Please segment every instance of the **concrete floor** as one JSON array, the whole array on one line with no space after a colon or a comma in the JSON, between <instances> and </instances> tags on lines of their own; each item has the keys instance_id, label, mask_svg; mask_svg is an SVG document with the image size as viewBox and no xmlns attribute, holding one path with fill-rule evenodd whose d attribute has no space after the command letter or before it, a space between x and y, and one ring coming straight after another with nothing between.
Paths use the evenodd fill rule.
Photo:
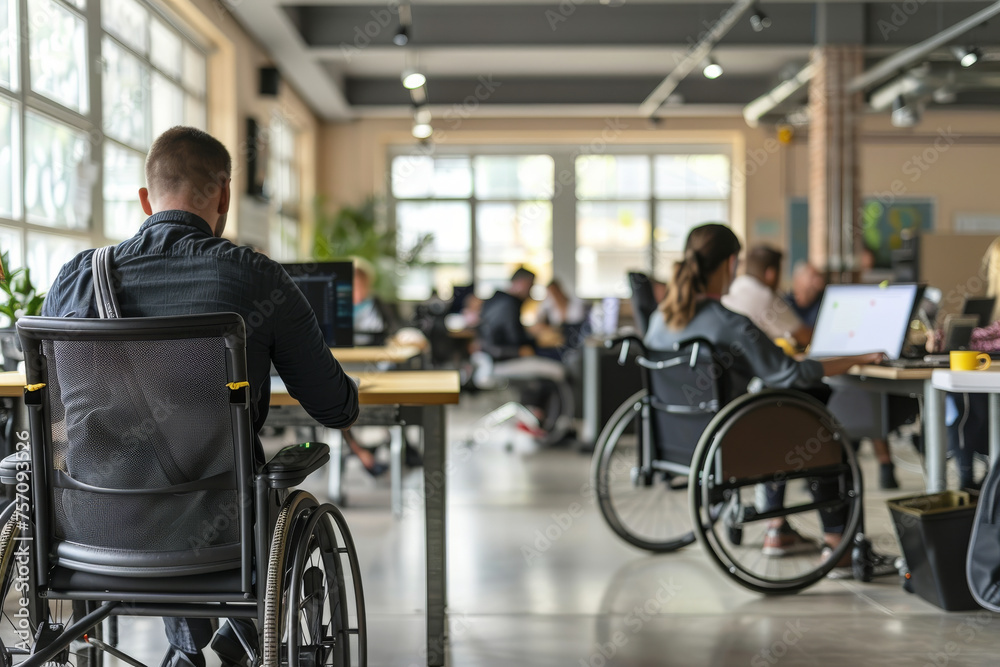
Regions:
<instances>
[{"instance_id":1,"label":"concrete floor","mask_svg":"<svg viewBox=\"0 0 1000 667\"><path fill-rule=\"evenodd\" d=\"M767 598L734 585L696 544L670 555L651 556L630 547L611 533L583 488L589 476L590 458L567 449L533 451L510 429L502 426L469 445L475 419L497 404L496 394L464 398L462 405L449 410L449 581L451 634L449 664L464 667L496 667L514 665L573 667L692 665L742 666L855 665L1000 665L1000 618L986 612L948 613L902 590L896 576L869 583L828 579L800 594ZM404 516L397 520L390 515L388 479L371 480L353 459L348 465L346 513L360 551L368 606L370 666L415 667L423 662L424 598L424 542L419 470L407 472ZM898 552L885 498L922 492L923 484L913 458L900 446L899 456L912 462L896 470L903 488L889 493L869 488L866 497L867 528L881 552ZM123 646L154 666L165 647L159 622L146 619L123 622ZM869 448L861 452L868 480L877 479ZM307 482L317 492L326 487L323 478Z\"/></svg>"}]
</instances>

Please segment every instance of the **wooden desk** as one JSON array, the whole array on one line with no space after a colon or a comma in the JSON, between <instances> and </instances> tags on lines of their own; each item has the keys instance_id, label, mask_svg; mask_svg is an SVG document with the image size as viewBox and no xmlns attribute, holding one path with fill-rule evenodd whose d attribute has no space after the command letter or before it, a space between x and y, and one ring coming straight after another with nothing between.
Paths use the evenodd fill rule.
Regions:
<instances>
[{"instance_id":1,"label":"wooden desk","mask_svg":"<svg viewBox=\"0 0 1000 667\"><path fill-rule=\"evenodd\" d=\"M399 422L423 427L425 448L423 458L426 560L427 630L426 638L427 664L433 667L443 666L446 637L447 576L446 565L446 492L447 488L445 406L459 403L460 382L458 371L394 371L381 373L359 373L359 402L363 405L399 405ZM272 378L271 406L293 406L298 404L288 393L280 379ZM341 458L340 451L331 452L330 477L339 481ZM340 437L330 437L331 444L340 442ZM396 448L401 452L401 433Z\"/></svg>"},{"instance_id":2,"label":"wooden desk","mask_svg":"<svg viewBox=\"0 0 1000 667\"><path fill-rule=\"evenodd\" d=\"M23 388L26 382L24 373L16 372L0 372L0 397L7 397L20 398L23 394Z\"/></svg>"},{"instance_id":3,"label":"wooden desk","mask_svg":"<svg viewBox=\"0 0 1000 667\"><path fill-rule=\"evenodd\" d=\"M830 384L835 384L839 381L846 381L859 388L886 394L915 396L923 399L921 418L925 450L926 490L932 494L946 489L946 470L947 440L945 420L945 392L935 387L932 382L934 368L898 368L876 365L853 366L844 377L827 379Z\"/></svg>"},{"instance_id":4,"label":"wooden desk","mask_svg":"<svg viewBox=\"0 0 1000 667\"><path fill-rule=\"evenodd\" d=\"M382 361L397 364L403 364L421 355L423 349L414 345L389 345L387 346L367 346L336 348L331 348L332 355L342 364L374 364Z\"/></svg>"}]
</instances>

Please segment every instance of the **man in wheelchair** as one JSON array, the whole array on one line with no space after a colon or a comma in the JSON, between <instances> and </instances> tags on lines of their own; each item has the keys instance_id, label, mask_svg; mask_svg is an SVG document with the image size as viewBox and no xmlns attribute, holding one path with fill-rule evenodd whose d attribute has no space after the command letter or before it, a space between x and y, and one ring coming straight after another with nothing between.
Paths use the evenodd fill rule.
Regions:
<instances>
[{"instance_id":1,"label":"man in wheelchair","mask_svg":"<svg viewBox=\"0 0 1000 667\"><path fill-rule=\"evenodd\" d=\"M193 128L174 127L160 135L150 148L145 167L147 187L139 190L141 205L148 217L134 236L112 249L113 275L122 318L172 317L204 313L238 313L246 325L246 362L252 430L254 470L265 461L258 434L267 417L270 393L270 369L272 362L288 388L311 416L327 428L346 429L359 417L358 389L329 351L311 307L277 262L222 238L230 202L231 159L225 147L209 134ZM45 301L43 315L52 317L93 318L99 316L94 297L93 249L78 255L62 268ZM204 667L203 649L213 637L210 618L164 618L170 647L162 665ZM240 620L249 630L235 633L227 624L212 643L225 665L245 664L246 654L240 642L258 636L249 620ZM88 399L66 391L61 395L67 414L74 408L71 402ZM67 458L79 459L99 453L68 450ZM169 365L191 363L184 359L168 359ZM199 422L199 414L189 414L191 424Z\"/></svg>"},{"instance_id":2,"label":"man in wheelchair","mask_svg":"<svg viewBox=\"0 0 1000 667\"><path fill-rule=\"evenodd\" d=\"M753 379L758 377L767 388L795 388L825 399L825 387L820 383L823 377L845 373L853 365L878 362L884 356L880 353L823 360L795 360L774 344L766 334L746 317L728 309L719 301L727 292L736 275L741 244L729 227L719 224L705 224L691 230L686 240L684 258L676 263L666 297L651 318L644 342L647 348L655 350L671 350L676 344L695 339L706 340L726 360L723 402L727 403L746 393ZM770 520L764 542L764 554L781 555L791 553L806 542L781 518ZM846 508L819 510L825 544L832 549L840 544L846 521ZM784 484L767 484L765 511L780 507L784 498ZM815 502L821 503L832 497L837 490L821 482L811 488ZM840 565L849 565L849 556Z\"/></svg>"}]
</instances>

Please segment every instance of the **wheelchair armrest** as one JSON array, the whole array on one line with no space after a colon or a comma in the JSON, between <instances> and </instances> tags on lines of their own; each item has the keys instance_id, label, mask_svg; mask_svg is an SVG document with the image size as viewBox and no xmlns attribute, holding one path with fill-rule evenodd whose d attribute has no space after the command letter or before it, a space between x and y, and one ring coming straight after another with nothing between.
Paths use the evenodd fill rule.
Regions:
<instances>
[{"instance_id":1,"label":"wheelchair armrest","mask_svg":"<svg viewBox=\"0 0 1000 667\"><path fill-rule=\"evenodd\" d=\"M13 486L17 484L18 463L28 463L28 458L20 452L16 452L4 458L0 463L0 484L7 486Z\"/></svg>"},{"instance_id":2,"label":"wheelchair armrest","mask_svg":"<svg viewBox=\"0 0 1000 667\"><path fill-rule=\"evenodd\" d=\"M268 481L269 486L274 489L284 489L296 486L302 482L310 474L325 465L330 459L329 447L326 443L312 442L286 446L282 449L269 461L262 468L261 473Z\"/></svg>"}]
</instances>

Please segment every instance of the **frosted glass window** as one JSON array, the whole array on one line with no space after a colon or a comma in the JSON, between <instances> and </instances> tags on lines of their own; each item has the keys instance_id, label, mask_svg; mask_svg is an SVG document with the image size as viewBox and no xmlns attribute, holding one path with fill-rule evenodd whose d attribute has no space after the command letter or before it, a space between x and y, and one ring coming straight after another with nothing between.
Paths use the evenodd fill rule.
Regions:
<instances>
[{"instance_id":1,"label":"frosted glass window","mask_svg":"<svg viewBox=\"0 0 1000 667\"><path fill-rule=\"evenodd\" d=\"M89 109L86 37L86 25L83 19L53 0L28 0L31 89L75 111L86 114Z\"/></svg>"},{"instance_id":2,"label":"frosted glass window","mask_svg":"<svg viewBox=\"0 0 1000 667\"><path fill-rule=\"evenodd\" d=\"M28 111L26 115L25 163L26 161L24 204L29 222L70 229L88 229L91 217L91 192L93 177L90 155L91 148L86 135L81 131L41 115Z\"/></svg>"},{"instance_id":3,"label":"frosted glass window","mask_svg":"<svg viewBox=\"0 0 1000 667\"><path fill-rule=\"evenodd\" d=\"M144 157L142 153L120 147L110 142L106 142L104 152L104 176L103 180L104 222L105 235L111 240L124 240L134 235L146 217L142 210L138 197L138 190L145 185L144 170Z\"/></svg>"}]
</instances>

